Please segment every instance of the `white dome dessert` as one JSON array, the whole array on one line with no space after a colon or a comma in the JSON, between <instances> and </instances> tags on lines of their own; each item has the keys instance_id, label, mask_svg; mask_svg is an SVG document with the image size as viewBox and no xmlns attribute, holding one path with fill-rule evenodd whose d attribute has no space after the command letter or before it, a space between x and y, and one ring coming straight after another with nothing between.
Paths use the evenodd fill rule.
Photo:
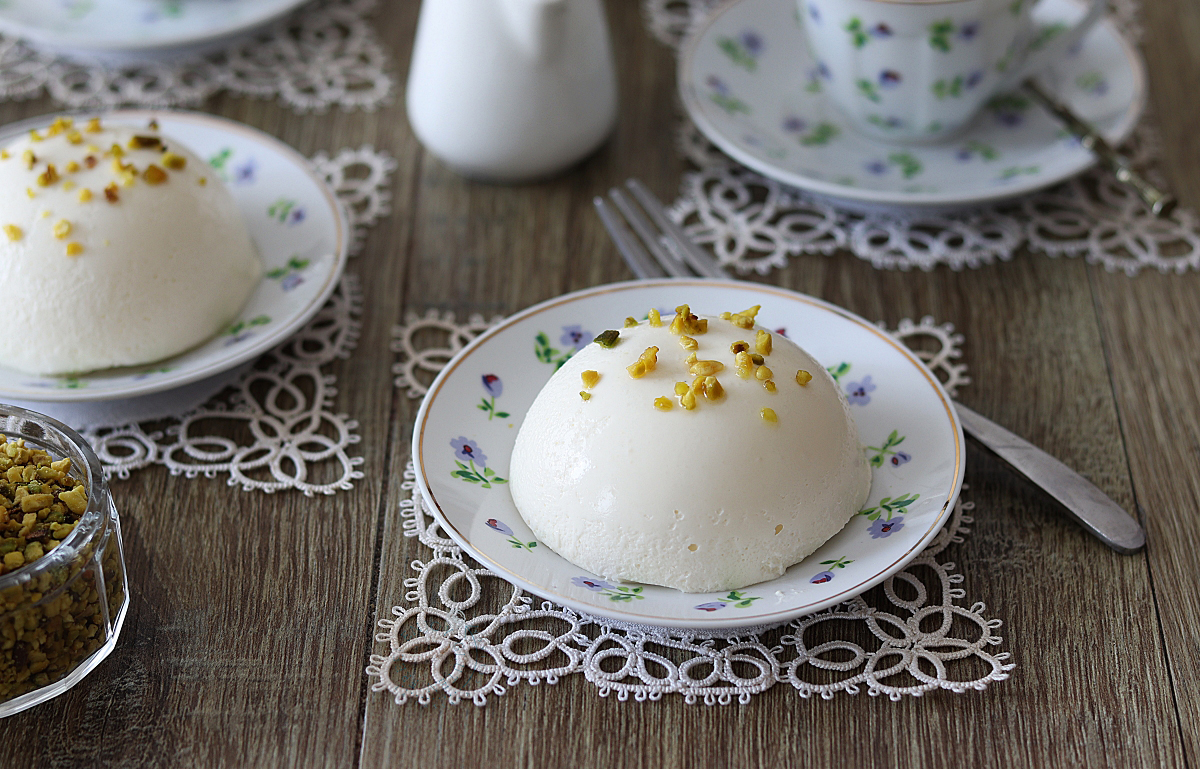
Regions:
<instances>
[{"instance_id":1,"label":"white dome dessert","mask_svg":"<svg viewBox=\"0 0 1200 769\"><path fill-rule=\"evenodd\" d=\"M52 375L147 363L173 356L208 339L234 321L261 278L262 267L245 224L231 196L206 163L152 126L142 130L104 126L96 119L77 125L61 118L48 128L32 132L0 151L0 284L6 288L6 334L0 335L0 364L33 374Z\"/></svg>"},{"instance_id":2,"label":"white dome dessert","mask_svg":"<svg viewBox=\"0 0 1200 769\"><path fill-rule=\"evenodd\" d=\"M725 318L698 318L683 308L671 325L649 321L621 329L613 348L593 342L578 352L551 377L526 414L515 443L510 466L510 487L516 506L538 539L575 565L604 578L668 586L687 592L727 591L777 577L837 533L866 500L871 477L845 397L825 369L793 342L752 324L757 308ZM653 369L634 379L638 359L655 346Z\"/></svg>"}]
</instances>

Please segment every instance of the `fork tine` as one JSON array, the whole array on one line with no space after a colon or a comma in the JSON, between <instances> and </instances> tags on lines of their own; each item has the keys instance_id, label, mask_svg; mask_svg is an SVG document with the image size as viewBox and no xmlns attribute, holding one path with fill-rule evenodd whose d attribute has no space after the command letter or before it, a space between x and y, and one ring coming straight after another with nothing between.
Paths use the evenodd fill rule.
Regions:
<instances>
[{"instance_id":1,"label":"fork tine","mask_svg":"<svg viewBox=\"0 0 1200 769\"><path fill-rule=\"evenodd\" d=\"M637 239L632 236L620 221L620 217L611 209L602 197L597 196L592 200L601 219L629 268L640 279L663 278L666 274L654 262L644 249L638 244Z\"/></svg>"},{"instance_id":2,"label":"fork tine","mask_svg":"<svg viewBox=\"0 0 1200 769\"><path fill-rule=\"evenodd\" d=\"M639 237L646 248L662 268L672 277L691 277L692 275L687 266L674 254L667 251L661 241L662 236L629 199L618 188L610 189L609 196L620 212L624 215L626 222Z\"/></svg>"},{"instance_id":3,"label":"fork tine","mask_svg":"<svg viewBox=\"0 0 1200 769\"><path fill-rule=\"evenodd\" d=\"M694 271L703 277L723 279L728 277L717 261L697 247L666 214L664 205L636 177L626 180L626 185L657 225L668 237L672 245Z\"/></svg>"}]
</instances>

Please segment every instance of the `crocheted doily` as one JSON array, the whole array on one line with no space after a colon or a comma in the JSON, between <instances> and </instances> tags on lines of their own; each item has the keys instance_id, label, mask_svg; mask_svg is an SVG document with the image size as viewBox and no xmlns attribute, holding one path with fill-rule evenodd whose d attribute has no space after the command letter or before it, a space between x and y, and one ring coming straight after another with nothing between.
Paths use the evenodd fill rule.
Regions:
<instances>
[{"instance_id":1,"label":"crocheted doily","mask_svg":"<svg viewBox=\"0 0 1200 769\"><path fill-rule=\"evenodd\" d=\"M742 630L739 635L701 637L689 632L614 625L532 597L471 560L440 528L417 490L411 462L401 488L407 496L400 504L406 537L416 537L428 550L412 562L404 602L379 621L381 653L372 655L367 670L374 691L388 691L399 705L413 699L425 705L441 694L454 704L468 698L479 706L517 684L553 684L569 674L581 674L604 696L658 700L665 694L681 694L687 703L742 704L778 683L790 684L802 697L832 698L838 692L885 695L894 700L939 689L961 692L1006 679L1013 667L1006 652L999 652L1001 620L987 617L984 603L968 604L954 563L944 558L949 547L964 540L974 503L959 501L947 526L918 558L880 586L838 606L762 632ZM433 375L459 349L489 325L478 315L459 325L452 315L431 311L422 317L412 315L395 331L396 385L413 397L423 396ZM963 338L950 327L925 318L919 323L903 320L893 335L918 350L951 393L969 381L964 364L958 362Z\"/></svg>"},{"instance_id":2,"label":"crocheted doily","mask_svg":"<svg viewBox=\"0 0 1200 769\"><path fill-rule=\"evenodd\" d=\"M881 268L931 269L942 263L956 270L1009 259L1022 247L1051 256L1082 256L1088 261L1132 276L1147 266L1168 273L1200 268L1200 220L1193 211L1180 209L1167 219L1157 219L1106 170L1097 168L1043 191L1009 201L951 213L920 213L900 208L870 212L849 209L745 169L712 146L686 118L679 133L680 152L700 170L685 175L681 195L669 212L695 241L710 246L721 261L742 273L756 271L762 274L786 264L788 256L804 253L830 254L845 249ZM643 0L644 15L652 34L675 48L688 33L720 0ZM1146 176L1161 185L1163 179L1153 166L1158 156L1157 138L1146 119L1123 149ZM1135 42L1141 37L1138 0L1113 0L1111 16L1124 35Z\"/></svg>"},{"instance_id":3,"label":"crocheted doily","mask_svg":"<svg viewBox=\"0 0 1200 769\"><path fill-rule=\"evenodd\" d=\"M107 108L122 105L151 106L194 106L222 89L238 95L279 99L297 111L324 111L330 107L375 109L391 95L394 82L388 71L389 63L369 17L379 0L318 0L250 38L244 38L217 52L183 59L115 67L90 66L39 51L14 38L0 34L0 99L33 98L45 93L67 107L79 109Z\"/></svg>"},{"instance_id":4,"label":"crocheted doily","mask_svg":"<svg viewBox=\"0 0 1200 769\"><path fill-rule=\"evenodd\" d=\"M352 481L364 476L357 468L364 460L349 455L350 447L360 441L355 420L332 410L337 378L323 369L334 360L348 357L359 335L361 306L358 278L347 272L324 307L300 331L235 378L233 385L198 407L181 391L179 410L165 420L105 424L102 418L80 430L103 462L106 476L128 477L131 472L157 463L186 477L228 475L228 484L269 492L295 488L308 496L352 488ZM331 158L322 152L311 159L312 166L342 201L354 230L352 257L358 251L367 228L388 211L390 176L395 167L394 160L368 146L356 150L346 149ZM100 403L96 409L120 412L122 408Z\"/></svg>"}]
</instances>

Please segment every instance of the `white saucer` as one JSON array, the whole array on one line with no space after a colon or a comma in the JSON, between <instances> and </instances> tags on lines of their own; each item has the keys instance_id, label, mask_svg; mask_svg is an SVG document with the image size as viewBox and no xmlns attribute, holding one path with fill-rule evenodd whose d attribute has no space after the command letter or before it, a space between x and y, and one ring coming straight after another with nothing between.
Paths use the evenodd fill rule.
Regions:
<instances>
[{"instance_id":1,"label":"white saucer","mask_svg":"<svg viewBox=\"0 0 1200 769\"><path fill-rule=\"evenodd\" d=\"M857 132L822 92L823 70L809 53L795 0L742 0L720 7L684 45L679 64L679 87L685 108L704 135L731 158L764 175L793 186L827 196L874 205L948 207L979 204L1024 194L1060 182L1095 164L1095 157L1064 131L1057 120L1019 93L997 96L971 126L952 140L921 146L886 145ZM1117 144L1131 132L1146 105L1145 77L1141 58L1109 21L1103 21L1086 36L1081 47L1038 78L1085 120L1098 127L1106 138ZM1034 11L1038 24L1047 28L1076 18L1083 9L1071 0L1043 0Z\"/></svg>"},{"instance_id":2,"label":"white saucer","mask_svg":"<svg viewBox=\"0 0 1200 769\"><path fill-rule=\"evenodd\" d=\"M38 48L73 58L117 64L203 52L266 25L303 4L308 0L8 0L0 3L0 32L21 38Z\"/></svg>"},{"instance_id":3,"label":"white saucer","mask_svg":"<svg viewBox=\"0 0 1200 769\"><path fill-rule=\"evenodd\" d=\"M930 542L950 516L964 473L963 439L955 410L938 381L912 352L869 322L820 300L781 289L740 282L684 279L621 283L592 288L539 304L493 327L457 354L434 381L417 415L412 446L418 484L444 530L479 562L515 585L584 613L628 623L704 630L777 624L849 600L900 570ZM625 316L643 316L652 306L668 313L681 302L706 315L761 304L760 323L784 331L834 372L847 392L865 450L875 469L866 509L820 549L779 578L729 593L689 594L657 586L611 583L579 569L536 541L513 504L507 482L511 450L523 415L559 363L606 328L619 328Z\"/></svg>"},{"instance_id":4,"label":"white saucer","mask_svg":"<svg viewBox=\"0 0 1200 769\"><path fill-rule=\"evenodd\" d=\"M210 163L214 177L224 179L243 214L267 272L235 324L206 343L173 358L142 366L107 370L74 376L35 376L0 367L0 400L27 402L78 402L128 398L155 393L212 377L254 359L287 339L321 309L339 280L347 259L349 230L340 204L326 184L314 174L307 159L275 138L243 124L202 113L174 111L128 110L103 114L105 123L143 126L155 118L165 136L177 140ZM0 127L0 144L31 128L50 123L52 115Z\"/></svg>"}]
</instances>

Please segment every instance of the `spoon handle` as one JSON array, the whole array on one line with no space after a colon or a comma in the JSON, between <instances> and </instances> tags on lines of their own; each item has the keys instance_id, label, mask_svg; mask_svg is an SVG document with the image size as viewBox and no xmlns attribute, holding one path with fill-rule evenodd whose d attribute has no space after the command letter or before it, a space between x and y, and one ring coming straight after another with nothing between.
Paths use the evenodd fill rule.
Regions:
<instances>
[{"instance_id":1,"label":"spoon handle","mask_svg":"<svg viewBox=\"0 0 1200 769\"><path fill-rule=\"evenodd\" d=\"M1168 193L1157 188L1133 169L1128 159L1113 148L1096 130L1077 115L1066 105L1049 94L1031 77L1022 82L1024 89L1044 108L1063 122L1069 132L1079 140L1082 146L1092 152L1116 177L1123 184L1132 190L1156 217L1165 218L1173 211L1177 204L1176 199Z\"/></svg>"},{"instance_id":2,"label":"spoon handle","mask_svg":"<svg viewBox=\"0 0 1200 769\"><path fill-rule=\"evenodd\" d=\"M1084 528L1117 552L1127 554L1140 550L1145 544L1144 530L1124 510L1093 484L1061 462L1035 446L961 404L955 402L964 431L1050 495Z\"/></svg>"}]
</instances>

